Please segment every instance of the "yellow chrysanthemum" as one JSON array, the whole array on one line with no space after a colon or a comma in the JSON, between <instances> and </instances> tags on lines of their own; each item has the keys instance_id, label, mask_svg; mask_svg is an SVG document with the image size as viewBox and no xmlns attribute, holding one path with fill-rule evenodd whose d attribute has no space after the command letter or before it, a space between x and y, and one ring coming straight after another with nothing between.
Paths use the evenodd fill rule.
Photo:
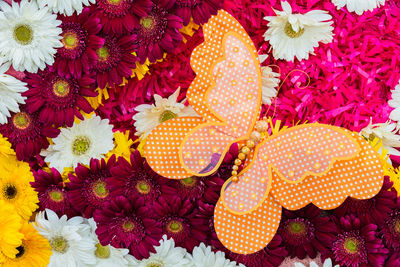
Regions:
<instances>
[{"instance_id":1,"label":"yellow chrysanthemum","mask_svg":"<svg viewBox=\"0 0 400 267\"><path fill-rule=\"evenodd\" d=\"M0 156L2 156L6 157L15 155L15 151L12 149L11 144L7 139L0 134Z\"/></svg>"},{"instance_id":2,"label":"yellow chrysanthemum","mask_svg":"<svg viewBox=\"0 0 400 267\"><path fill-rule=\"evenodd\" d=\"M195 31L199 29L200 26L192 21L194 20L192 18L190 22L187 26L185 26L179 30L179 31L185 35L192 36L195 32ZM183 40L186 44L187 40L183 35Z\"/></svg>"},{"instance_id":3,"label":"yellow chrysanthemum","mask_svg":"<svg viewBox=\"0 0 400 267\"><path fill-rule=\"evenodd\" d=\"M25 220L28 220L32 214L38 207L38 198L37 194L34 190L29 183L34 181L34 179L28 164L24 162L16 162L5 166L1 169L0 176L0 199L10 204L15 208L17 213Z\"/></svg>"},{"instance_id":4,"label":"yellow chrysanthemum","mask_svg":"<svg viewBox=\"0 0 400 267\"><path fill-rule=\"evenodd\" d=\"M124 133L118 131L114 133L114 143L115 145L113 150L112 150L106 155L106 159L110 158L114 153L118 159L118 157L123 157L129 161L131 150L130 148L134 142L134 141L129 138L129 131L128 131Z\"/></svg>"},{"instance_id":5,"label":"yellow chrysanthemum","mask_svg":"<svg viewBox=\"0 0 400 267\"><path fill-rule=\"evenodd\" d=\"M49 244L48 240L41 236L34 228L31 224L25 223L22 227L20 232L23 234L22 244L16 248L17 252L14 258L10 258L6 257L3 263L2 267L18 267L27 266L44 267L48 265L52 253L50 244Z\"/></svg>"},{"instance_id":6,"label":"yellow chrysanthemum","mask_svg":"<svg viewBox=\"0 0 400 267\"><path fill-rule=\"evenodd\" d=\"M13 258L18 252L16 248L22 244L23 234L19 232L22 225L22 221L20 217L17 213L13 206L0 199L0 253L2 253L9 258ZM5 256L0 256L0 260L4 260Z\"/></svg>"},{"instance_id":7,"label":"yellow chrysanthemum","mask_svg":"<svg viewBox=\"0 0 400 267\"><path fill-rule=\"evenodd\" d=\"M106 86L104 89L96 88L96 90L94 91L98 92L98 95L94 97L86 97L86 99L95 110L103 103L103 99L105 100L109 99L108 89Z\"/></svg>"}]
</instances>

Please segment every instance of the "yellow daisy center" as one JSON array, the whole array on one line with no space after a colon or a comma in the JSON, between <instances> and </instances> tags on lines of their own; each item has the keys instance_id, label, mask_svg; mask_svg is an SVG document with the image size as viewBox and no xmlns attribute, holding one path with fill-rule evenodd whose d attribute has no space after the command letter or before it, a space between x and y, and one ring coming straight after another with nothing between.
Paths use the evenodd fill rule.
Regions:
<instances>
[{"instance_id":1,"label":"yellow daisy center","mask_svg":"<svg viewBox=\"0 0 400 267\"><path fill-rule=\"evenodd\" d=\"M305 29L303 28L302 28L297 32L293 29L292 25L288 22L287 22L284 29L285 34L291 38L297 38L304 34Z\"/></svg>"},{"instance_id":2,"label":"yellow daisy center","mask_svg":"<svg viewBox=\"0 0 400 267\"><path fill-rule=\"evenodd\" d=\"M18 25L14 28L13 35L13 36L16 42L22 45L27 45L31 43L33 38L33 32L32 28L28 25L24 24L20 25Z\"/></svg>"},{"instance_id":3,"label":"yellow daisy center","mask_svg":"<svg viewBox=\"0 0 400 267\"><path fill-rule=\"evenodd\" d=\"M56 237L50 240L50 244L52 249L53 250L59 253L65 253L67 250L69 246L67 241L65 238L61 237Z\"/></svg>"},{"instance_id":4,"label":"yellow daisy center","mask_svg":"<svg viewBox=\"0 0 400 267\"><path fill-rule=\"evenodd\" d=\"M108 246L102 246L99 242L97 245L96 243L96 248L95 253L96 257L100 258L105 259L110 257L110 250Z\"/></svg>"},{"instance_id":5,"label":"yellow daisy center","mask_svg":"<svg viewBox=\"0 0 400 267\"><path fill-rule=\"evenodd\" d=\"M61 40L63 44L66 49L71 50L75 49L79 44L79 39L76 33L70 32L68 32L64 34L62 40Z\"/></svg>"},{"instance_id":6,"label":"yellow daisy center","mask_svg":"<svg viewBox=\"0 0 400 267\"><path fill-rule=\"evenodd\" d=\"M159 262L155 262L153 261L148 263L147 262L146 267L164 267L164 264Z\"/></svg>"},{"instance_id":7,"label":"yellow daisy center","mask_svg":"<svg viewBox=\"0 0 400 267\"><path fill-rule=\"evenodd\" d=\"M10 200L14 199L17 195L18 191L16 187L14 185L10 184L6 184L3 189L3 195L6 199Z\"/></svg>"},{"instance_id":8,"label":"yellow daisy center","mask_svg":"<svg viewBox=\"0 0 400 267\"><path fill-rule=\"evenodd\" d=\"M173 233L178 233L182 231L183 229L183 224L181 222L174 220L173 220L169 222L167 226L168 231L169 231Z\"/></svg>"},{"instance_id":9,"label":"yellow daisy center","mask_svg":"<svg viewBox=\"0 0 400 267\"><path fill-rule=\"evenodd\" d=\"M169 110L165 110L164 113L163 111L159 118L159 122L162 123L166 121L177 117L177 114L176 114Z\"/></svg>"},{"instance_id":10,"label":"yellow daisy center","mask_svg":"<svg viewBox=\"0 0 400 267\"><path fill-rule=\"evenodd\" d=\"M72 145L72 151L74 155L79 156L84 154L87 153L90 148L91 144L91 142L89 138L85 136L77 136L73 142Z\"/></svg>"},{"instance_id":11,"label":"yellow daisy center","mask_svg":"<svg viewBox=\"0 0 400 267\"><path fill-rule=\"evenodd\" d=\"M13 118L13 123L15 127L21 130L27 129L29 127L30 123L30 119L28 115L24 112L20 112L16 114L15 114Z\"/></svg>"},{"instance_id":12,"label":"yellow daisy center","mask_svg":"<svg viewBox=\"0 0 400 267\"><path fill-rule=\"evenodd\" d=\"M98 56L98 59L99 61L103 61L107 60L109 56L109 52L108 48L103 46L104 47L99 48L96 52Z\"/></svg>"},{"instance_id":13,"label":"yellow daisy center","mask_svg":"<svg viewBox=\"0 0 400 267\"><path fill-rule=\"evenodd\" d=\"M53 92L56 96L60 97L64 97L68 95L70 91L69 83L67 81L63 80L59 80L53 84Z\"/></svg>"}]
</instances>

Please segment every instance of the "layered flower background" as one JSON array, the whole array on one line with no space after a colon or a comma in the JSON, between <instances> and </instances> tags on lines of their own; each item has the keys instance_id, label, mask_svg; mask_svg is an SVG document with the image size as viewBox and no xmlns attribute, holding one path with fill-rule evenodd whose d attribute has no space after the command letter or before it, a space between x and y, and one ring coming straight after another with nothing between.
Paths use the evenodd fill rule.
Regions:
<instances>
[{"instance_id":1,"label":"layered flower background","mask_svg":"<svg viewBox=\"0 0 400 267\"><path fill-rule=\"evenodd\" d=\"M400 176L398 166L400 162L400 2L396 0L152 0L0 0L0 266L138 266L149 267L302 266L391 267L400 266ZM241 255L230 252L220 243L214 230L213 215L222 185L229 178L239 150L237 145L231 146L218 172L206 177L190 177L179 181L166 179L153 171L147 163L143 151L147 135L162 122L181 116L198 116L186 100L186 92L195 75L190 65L190 54L203 40L202 25L222 8L235 17L245 28L259 52L262 72L263 103L262 114L283 125L290 126L308 122L317 122L340 126L359 133L381 153L385 169L385 181L380 193L370 200L357 200L349 198L335 210L323 211L312 205L297 211L284 210L282 220L276 235L266 248L254 254Z\"/></svg>"}]
</instances>

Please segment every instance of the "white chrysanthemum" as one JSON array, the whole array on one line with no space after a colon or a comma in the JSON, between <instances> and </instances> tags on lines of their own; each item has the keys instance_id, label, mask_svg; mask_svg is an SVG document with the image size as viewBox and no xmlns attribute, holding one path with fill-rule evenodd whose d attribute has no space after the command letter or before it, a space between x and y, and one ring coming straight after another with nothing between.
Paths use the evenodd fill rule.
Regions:
<instances>
[{"instance_id":1,"label":"white chrysanthemum","mask_svg":"<svg viewBox=\"0 0 400 267\"><path fill-rule=\"evenodd\" d=\"M76 11L79 15L82 11L84 6L88 6L88 5L96 3L96 0L37 0L40 7L42 8L46 6L55 13L59 13L68 16L70 16Z\"/></svg>"},{"instance_id":2,"label":"white chrysanthemum","mask_svg":"<svg viewBox=\"0 0 400 267\"><path fill-rule=\"evenodd\" d=\"M8 67L4 66L0 66L0 124L3 124L7 122L7 117L11 117L10 111L15 113L19 113L19 104L25 104L26 97L24 97L20 94L28 90L25 83L8 74L4 74Z\"/></svg>"},{"instance_id":3,"label":"white chrysanthemum","mask_svg":"<svg viewBox=\"0 0 400 267\"><path fill-rule=\"evenodd\" d=\"M246 267L242 264L237 265L236 261L231 261L225 258L225 253L220 251L219 251L215 253L211 250L211 247L206 247L203 242L199 246L194 248L193 251L192 255L188 254L187 253L187 257L190 259L191 263L190 267L207 267L211 266L216 267Z\"/></svg>"},{"instance_id":4,"label":"white chrysanthemum","mask_svg":"<svg viewBox=\"0 0 400 267\"><path fill-rule=\"evenodd\" d=\"M396 121L399 125L400 121L400 80L399 83L395 88L395 89L391 91L391 95L392 99L388 101L388 105L394 109L390 114L389 118L394 121Z\"/></svg>"},{"instance_id":5,"label":"white chrysanthemum","mask_svg":"<svg viewBox=\"0 0 400 267\"><path fill-rule=\"evenodd\" d=\"M347 7L348 11L353 12L354 12L359 15L361 15L366 11L371 11L385 4L385 0L332 0L332 3L339 9L345 6Z\"/></svg>"},{"instance_id":6,"label":"white chrysanthemum","mask_svg":"<svg viewBox=\"0 0 400 267\"><path fill-rule=\"evenodd\" d=\"M53 167L62 172L65 167L76 167L80 163L86 165L90 164L90 159L93 158L100 159L114 147L112 125L110 125L108 118L103 120L97 116L93 116L90 118L84 120L79 123L74 123L72 127L68 128L62 128L60 133L57 137L52 139L54 144L50 145L48 149L41 152L41 156L45 156L45 161L49 163L49 167L53 168Z\"/></svg>"},{"instance_id":7,"label":"white chrysanthemum","mask_svg":"<svg viewBox=\"0 0 400 267\"><path fill-rule=\"evenodd\" d=\"M368 126L361 130L361 134L366 138L372 139L376 137L379 138L382 143L383 148L388 150L388 154L393 155L400 156L400 151L395 148L400 148L400 136L396 128L396 124L387 122L385 123L372 124L372 120Z\"/></svg>"},{"instance_id":8,"label":"white chrysanthemum","mask_svg":"<svg viewBox=\"0 0 400 267\"><path fill-rule=\"evenodd\" d=\"M94 220L91 218L86 221L90 227L90 237L94 242L96 250L94 252L96 259L96 263L92 267L112 267L110 266L127 267L128 265L128 260L124 257L127 257L129 250L125 249L116 248L110 245L104 246L101 245L95 232L97 226Z\"/></svg>"},{"instance_id":9,"label":"white chrysanthemum","mask_svg":"<svg viewBox=\"0 0 400 267\"><path fill-rule=\"evenodd\" d=\"M51 65L54 63L54 56L58 47L62 47L61 36L62 29L58 27L61 23L55 14L51 14L47 8L40 9L35 1L22 0L21 3L12 2L12 7L4 1L0 1L0 53L4 58L5 62L8 66L12 64L14 69L18 71L25 71L36 73L39 69L43 70L46 66L46 64Z\"/></svg>"},{"instance_id":10,"label":"white chrysanthemum","mask_svg":"<svg viewBox=\"0 0 400 267\"><path fill-rule=\"evenodd\" d=\"M168 120L176 117L189 116L197 116L197 115L191 106L186 106L182 103L178 103L177 99L179 95L180 89L179 87L174 93L167 98L162 98L159 94L154 94L155 104L150 105L146 104L139 105L134 109L139 112L132 117L135 121L134 125L136 128L136 135L140 136L142 135L146 136L155 128L160 124Z\"/></svg>"},{"instance_id":11,"label":"white chrysanthemum","mask_svg":"<svg viewBox=\"0 0 400 267\"><path fill-rule=\"evenodd\" d=\"M266 16L264 19L268 21L269 28L264 35L265 40L269 42L273 49L273 56L277 59L283 59L289 61L294 61L295 56L299 60L308 59L310 53L314 52L314 48L319 46L319 42L328 43L332 41L333 37L333 30L331 18L327 11L319 10L313 10L305 14L292 14L292 8L288 2L282 2L283 11L274 10L277 16Z\"/></svg>"},{"instance_id":12,"label":"white chrysanthemum","mask_svg":"<svg viewBox=\"0 0 400 267\"><path fill-rule=\"evenodd\" d=\"M144 259L140 261L136 260L135 262L130 264L130 266L143 267L163 266L164 267L186 267L190 266L190 260L186 256L187 253L185 249L179 247L175 247L175 243L173 239L168 239L165 234L160 241L160 245L154 247L157 253L150 253L150 257L148 259Z\"/></svg>"},{"instance_id":13,"label":"white chrysanthemum","mask_svg":"<svg viewBox=\"0 0 400 267\"><path fill-rule=\"evenodd\" d=\"M329 258L324 261L323 265L320 265L313 261L310 262L309 266L307 266L300 262L296 262L294 263L294 267L340 267L339 265L335 265L333 266L332 260Z\"/></svg>"},{"instance_id":14,"label":"white chrysanthemum","mask_svg":"<svg viewBox=\"0 0 400 267\"><path fill-rule=\"evenodd\" d=\"M86 266L90 264L95 264L96 262L94 254L95 249L94 242L89 236L88 234L90 230L89 225L84 223L84 218L80 217L74 217L68 220L66 214L59 218L56 213L48 209L44 212L39 212L36 216L36 223L34 226L41 235L48 239L52 248L53 255L52 253L48 267L73 266ZM45 215L47 215L47 220L45 216Z\"/></svg>"}]
</instances>

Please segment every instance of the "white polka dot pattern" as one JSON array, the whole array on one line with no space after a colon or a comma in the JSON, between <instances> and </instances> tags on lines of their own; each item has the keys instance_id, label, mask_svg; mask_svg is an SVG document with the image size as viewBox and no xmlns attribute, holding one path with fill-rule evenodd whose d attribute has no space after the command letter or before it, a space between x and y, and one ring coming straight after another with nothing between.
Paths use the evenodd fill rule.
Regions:
<instances>
[{"instance_id":1,"label":"white polka dot pattern","mask_svg":"<svg viewBox=\"0 0 400 267\"><path fill-rule=\"evenodd\" d=\"M265 202L257 209L251 213L244 215L235 215L231 213L225 208L220 199L216 206L214 213L214 226L219 239L224 246L233 252L241 254L249 254L254 253L264 248L274 236L278 228L281 217L281 206L274 200L272 196L268 196Z\"/></svg>"}]
</instances>

